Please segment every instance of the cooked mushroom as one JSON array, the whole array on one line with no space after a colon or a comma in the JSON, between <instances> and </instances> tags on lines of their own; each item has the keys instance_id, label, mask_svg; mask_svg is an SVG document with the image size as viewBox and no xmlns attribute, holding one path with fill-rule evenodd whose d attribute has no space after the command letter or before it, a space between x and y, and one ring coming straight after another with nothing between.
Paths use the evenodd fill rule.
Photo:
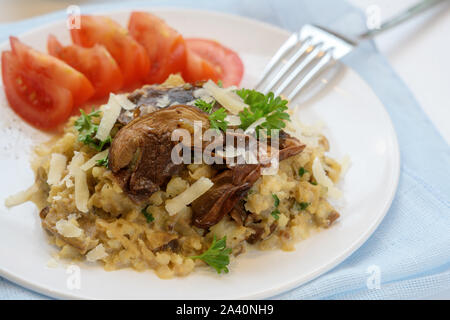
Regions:
<instances>
[{"instance_id":1,"label":"cooked mushroom","mask_svg":"<svg viewBox=\"0 0 450 320\"><path fill-rule=\"evenodd\" d=\"M244 220L239 216L243 213L237 210L236 206L260 176L263 165L259 164L245 164L232 167L224 171L214 178L213 177L214 186L207 192L192 203L193 215L193 224L201 228L208 228L219 222L226 214L230 214L234 220L238 222ZM279 161L285 159L301 152L306 147L299 140L285 133L280 134L279 155Z\"/></svg>"},{"instance_id":2,"label":"cooked mushroom","mask_svg":"<svg viewBox=\"0 0 450 320\"><path fill-rule=\"evenodd\" d=\"M243 165L237 165L228 170L226 170L213 178L214 186L204 194L192 203L193 215L193 224L201 228L208 228L219 222L225 215L229 213L248 191L260 175L260 170L261 166L258 164L247 164Z\"/></svg>"},{"instance_id":3,"label":"cooked mushroom","mask_svg":"<svg viewBox=\"0 0 450 320\"><path fill-rule=\"evenodd\" d=\"M157 191L169 181L171 177L182 168L184 164L173 164L171 157L172 148L179 142L170 140L172 132L177 129L187 129L193 136L194 130L194 121L202 122L202 130L206 130L210 127L207 114L194 107L183 105L177 105L158 110L150 114L135 119L120 130L114 138L109 153L109 166L121 187L134 201L139 202L145 200L153 193Z\"/></svg>"},{"instance_id":4,"label":"cooked mushroom","mask_svg":"<svg viewBox=\"0 0 450 320\"><path fill-rule=\"evenodd\" d=\"M279 140L280 140L279 153L279 161L281 161L302 152L306 145L302 143L296 138L291 136L287 133L281 130Z\"/></svg>"},{"instance_id":5,"label":"cooked mushroom","mask_svg":"<svg viewBox=\"0 0 450 320\"><path fill-rule=\"evenodd\" d=\"M123 109L118 119L121 124L125 125L132 121L133 119L150 113L160 109L165 108L174 104L186 105L196 100L194 92L202 87L201 82L196 84L186 84L182 86L172 87L168 87L160 85L147 85L135 91L128 95L128 100L135 104L136 108L132 110L125 110Z\"/></svg>"},{"instance_id":6,"label":"cooked mushroom","mask_svg":"<svg viewBox=\"0 0 450 320\"><path fill-rule=\"evenodd\" d=\"M174 130L180 128L188 129L192 137L194 130L194 121L201 121L203 132L209 128L209 122L208 115L195 107L184 105L177 105L154 111L154 112L137 118L129 123L118 132L111 145L109 156L109 166L121 187L134 201L139 202L146 200L150 195L166 185L172 176L178 173L184 164L173 164L171 157L172 150L178 141L171 141L171 135ZM227 168L213 179L214 186L207 192L192 203L193 215L193 224L201 228L208 228L217 223L227 214L231 212L260 176L263 164L242 164ZM304 149L305 145L285 132L280 132L279 156L281 160L299 153ZM236 213L234 218L238 219Z\"/></svg>"},{"instance_id":7,"label":"cooked mushroom","mask_svg":"<svg viewBox=\"0 0 450 320\"><path fill-rule=\"evenodd\" d=\"M242 200L238 202L237 202L233 208L230 212L230 217L240 226L242 226L243 225L245 220L247 217L247 213L244 206L244 202Z\"/></svg>"}]
</instances>

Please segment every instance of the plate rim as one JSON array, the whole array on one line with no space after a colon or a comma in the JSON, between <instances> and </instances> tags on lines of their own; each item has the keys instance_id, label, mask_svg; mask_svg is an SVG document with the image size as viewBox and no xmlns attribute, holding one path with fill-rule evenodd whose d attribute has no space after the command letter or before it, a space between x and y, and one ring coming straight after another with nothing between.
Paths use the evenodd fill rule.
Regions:
<instances>
[{"instance_id":1,"label":"plate rim","mask_svg":"<svg viewBox=\"0 0 450 320\"><path fill-rule=\"evenodd\" d=\"M235 299L255 299L272 298L283 293L287 293L295 288L306 284L334 268L345 260L365 243L376 230L385 217L389 210L397 193L401 169L401 158L397 134L391 118L384 105L376 93L374 92L382 107L381 109L384 116L388 121L393 154L393 171L396 175L389 185L390 189L389 193L389 197L386 201L381 214L372 222L371 226L362 233L358 239L354 240L352 246L348 247L343 254L332 262L322 266L301 279L284 283L275 289L271 288L266 289L253 294L236 297ZM269 23L244 16L214 10L169 6L156 6L148 5L137 8L133 5L129 7L124 7L101 11L103 15L109 15L117 13L130 12L136 9L144 10L188 12L195 13L204 13L211 14L229 19L233 19L243 21L254 25L261 28L266 28L279 33L287 38L291 33L290 31ZM80 294L69 294L59 290L55 290L48 287L24 280L14 273L6 270L0 264L0 276L18 285L48 297L67 299L89 299L90 297ZM59 18L16 35L19 38L48 28L54 25L60 24L63 20ZM100 11L99 7L94 6L84 6L87 8L92 7L93 10L88 10L87 14L92 14ZM9 46L8 39L0 43L0 47ZM363 81L365 80L355 71L359 78ZM367 83L368 87L373 91L371 86Z\"/></svg>"}]
</instances>

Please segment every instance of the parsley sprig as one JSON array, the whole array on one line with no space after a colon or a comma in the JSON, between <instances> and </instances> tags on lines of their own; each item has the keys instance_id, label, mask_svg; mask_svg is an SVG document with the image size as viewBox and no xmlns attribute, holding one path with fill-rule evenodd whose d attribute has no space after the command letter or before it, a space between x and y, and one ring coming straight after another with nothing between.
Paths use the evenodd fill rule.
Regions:
<instances>
[{"instance_id":1,"label":"parsley sprig","mask_svg":"<svg viewBox=\"0 0 450 320\"><path fill-rule=\"evenodd\" d=\"M106 144L111 143L112 140L110 135L106 140L102 141L95 138L98 129L98 125L93 122L93 118L97 118L100 117L100 111L93 111L87 115L83 110L80 109L81 114L79 118L75 121L74 126L77 130L79 132L78 136L78 140L87 145L97 150L97 151L101 151Z\"/></svg>"},{"instance_id":2,"label":"parsley sprig","mask_svg":"<svg viewBox=\"0 0 450 320\"><path fill-rule=\"evenodd\" d=\"M262 129L266 129L269 134L271 130L278 130L284 128L286 125L284 120L290 120L289 113L285 112L288 108L287 105L288 101L283 99L280 97L275 97L273 93L271 92L266 95L255 90L242 89L235 92L244 100L244 101L249 107L240 112L239 114L241 122L240 128L245 130L256 121L262 118L266 118L263 123L256 127L256 131Z\"/></svg>"},{"instance_id":3,"label":"parsley sprig","mask_svg":"<svg viewBox=\"0 0 450 320\"><path fill-rule=\"evenodd\" d=\"M225 120L225 119L227 115L226 109L222 107L211 114L209 116L210 123L210 127L219 131L219 130L226 131L228 126L228 121Z\"/></svg>"},{"instance_id":4,"label":"parsley sprig","mask_svg":"<svg viewBox=\"0 0 450 320\"><path fill-rule=\"evenodd\" d=\"M208 103L202 99L198 99L197 101L196 99L195 106L196 106L203 111L209 114L210 127L217 130L218 131L223 130L221 131L226 131L227 128L229 123L224 119L227 117L227 113L225 109L223 107L219 109L212 113L211 114L215 101Z\"/></svg>"},{"instance_id":5,"label":"parsley sprig","mask_svg":"<svg viewBox=\"0 0 450 320\"><path fill-rule=\"evenodd\" d=\"M97 160L96 162L98 166L103 166L107 168L108 168L109 158L108 154L107 156L106 154L105 158Z\"/></svg>"},{"instance_id":6,"label":"parsley sprig","mask_svg":"<svg viewBox=\"0 0 450 320\"><path fill-rule=\"evenodd\" d=\"M283 99L280 97L275 97L273 93L271 92L266 95L255 90L245 89L235 91L249 107L246 108L239 113L239 115L241 122L240 128L245 130L259 119L263 118L266 120L256 127L257 132L261 129L265 129L269 135L270 130L278 130L286 127L285 120L290 120L289 113L285 112L288 108L287 105L288 101ZM209 103L199 98L195 103L198 108L209 114L210 125L212 129L226 131L229 123L225 119L227 115L225 108L221 108L212 113L215 102Z\"/></svg>"},{"instance_id":7,"label":"parsley sprig","mask_svg":"<svg viewBox=\"0 0 450 320\"><path fill-rule=\"evenodd\" d=\"M221 239L217 241L215 234L213 240L208 249L200 255L196 256L191 256L190 259L199 259L203 261L215 269L219 274L223 271L228 274L229 271L227 267L230 261L229 256L232 250L226 247L226 235Z\"/></svg>"},{"instance_id":8,"label":"parsley sprig","mask_svg":"<svg viewBox=\"0 0 450 320\"><path fill-rule=\"evenodd\" d=\"M199 99L195 101L195 106L196 106L203 111L209 114L209 112L210 114L215 103L215 101L211 102L212 103L207 103L207 102L201 99Z\"/></svg>"}]
</instances>

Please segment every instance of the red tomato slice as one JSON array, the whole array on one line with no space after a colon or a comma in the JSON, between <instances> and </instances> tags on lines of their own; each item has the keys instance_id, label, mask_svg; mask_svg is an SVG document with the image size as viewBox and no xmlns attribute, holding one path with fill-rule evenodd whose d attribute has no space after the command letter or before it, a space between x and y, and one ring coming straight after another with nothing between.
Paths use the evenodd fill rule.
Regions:
<instances>
[{"instance_id":1,"label":"red tomato slice","mask_svg":"<svg viewBox=\"0 0 450 320\"><path fill-rule=\"evenodd\" d=\"M148 73L150 66L149 59L144 48L129 35L127 30L111 19L103 16L95 16L81 15L81 29L71 29L71 36L74 43L86 47L92 47L96 44L100 44L106 47L106 48L119 66L122 73L125 87L135 82L141 81Z\"/></svg>"},{"instance_id":2,"label":"red tomato slice","mask_svg":"<svg viewBox=\"0 0 450 320\"><path fill-rule=\"evenodd\" d=\"M164 82L170 74L182 72L184 68L186 60L186 51L184 39L180 34L170 27L161 19L149 13L143 12L132 12L129 22L128 28L131 36L144 46L151 62L150 72L146 78L146 82L151 84Z\"/></svg>"},{"instance_id":3,"label":"red tomato slice","mask_svg":"<svg viewBox=\"0 0 450 320\"><path fill-rule=\"evenodd\" d=\"M6 96L12 109L20 116L29 123L41 129L48 130L53 129L64 122L68 118L71 113L73 105L72 93L66 88L58 86L54 81L49 79L38 71L26 69L20 62L18 58L10 51L6 51L2 53L2 75Z\"/></svg>"},{"instance_id":4,"label":"red tomato slice","mask_svg":"<svg viewBox=\"0 0 450 320\"><path fill-rule=\"evenodd\" d=\"M60 86L69 90L72 94L74 107L80 106L90 98L92 97L95 91L94 88L88 79L81 73L59 59L33 49L19 41L16 37L10 37L10 41L13 53L25 70L34 71L45 76L47 78Z\"/></svg>"},{"instance_id":5,"label":"red tomato slice","mask_svg":"<svg viewBox=\"0 0 450 320\"><path fill-rule=\"evenodd\" d=\"M217 67L219 71L219 78L225 87L233 85L238 86L242 79L244 70L243 64L237 53L215 41L211 40L193 38L195 39L186 39L186 43L188 51L192 51L202 58Z\"/></svg>"},{"instance_id":6,"label":"red tomato slice","mask_svg":"<svg viewBox=\"0 0 450 320\"><path fill-rule=\"evenodd\" d=\"M74 45L63 47L54 35L50 35L47 42L48 52L52 55L62 60L85 75L91 82L95 89L95 93L94 98L99 98L107 95L111 92L115 92L121 88L123 84L123 77L118 65L103 45L95 45L90 48L86 48L76 45Z\"/></svg>"},{"instance_id":7,"label":"red tomato slice","mask_svg":"<svg viewBox=\"0 0 450 320\"><path fill-rule=\"evenodd\" d=\"M217 82L220 78L220 74L221 70L216 66L201 57L192 50L188 50L187 53L186 65L183 73L183 77L186 82L195 83L196 81L211 80Z\"/></svg>"}]
</instances>

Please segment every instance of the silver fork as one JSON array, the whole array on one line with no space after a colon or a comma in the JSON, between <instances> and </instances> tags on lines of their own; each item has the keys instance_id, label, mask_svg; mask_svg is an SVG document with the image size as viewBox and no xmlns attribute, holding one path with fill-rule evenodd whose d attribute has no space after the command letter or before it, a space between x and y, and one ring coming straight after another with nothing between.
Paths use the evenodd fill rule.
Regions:
<instances>
[{"instance_id":1,"label":"silver fork","mask_svg":"<svg viewBox=\"0 0 450 320\"><path fill-rule=\"evenodd\" d=\"M317 77L317 75L349 53L363 40L370 39L384 31L393 27L409 19L435 5L446 0L424 0L386 21L377 29L370 30L360 35L354 40L332 31L323 27L309 24L303 26L300 31L292 34L276 53L265 68L255 88L256 89L265 93L273 91L276 96L281 94L289 100L294 98Z\"/></svg>"}]
</instances>

